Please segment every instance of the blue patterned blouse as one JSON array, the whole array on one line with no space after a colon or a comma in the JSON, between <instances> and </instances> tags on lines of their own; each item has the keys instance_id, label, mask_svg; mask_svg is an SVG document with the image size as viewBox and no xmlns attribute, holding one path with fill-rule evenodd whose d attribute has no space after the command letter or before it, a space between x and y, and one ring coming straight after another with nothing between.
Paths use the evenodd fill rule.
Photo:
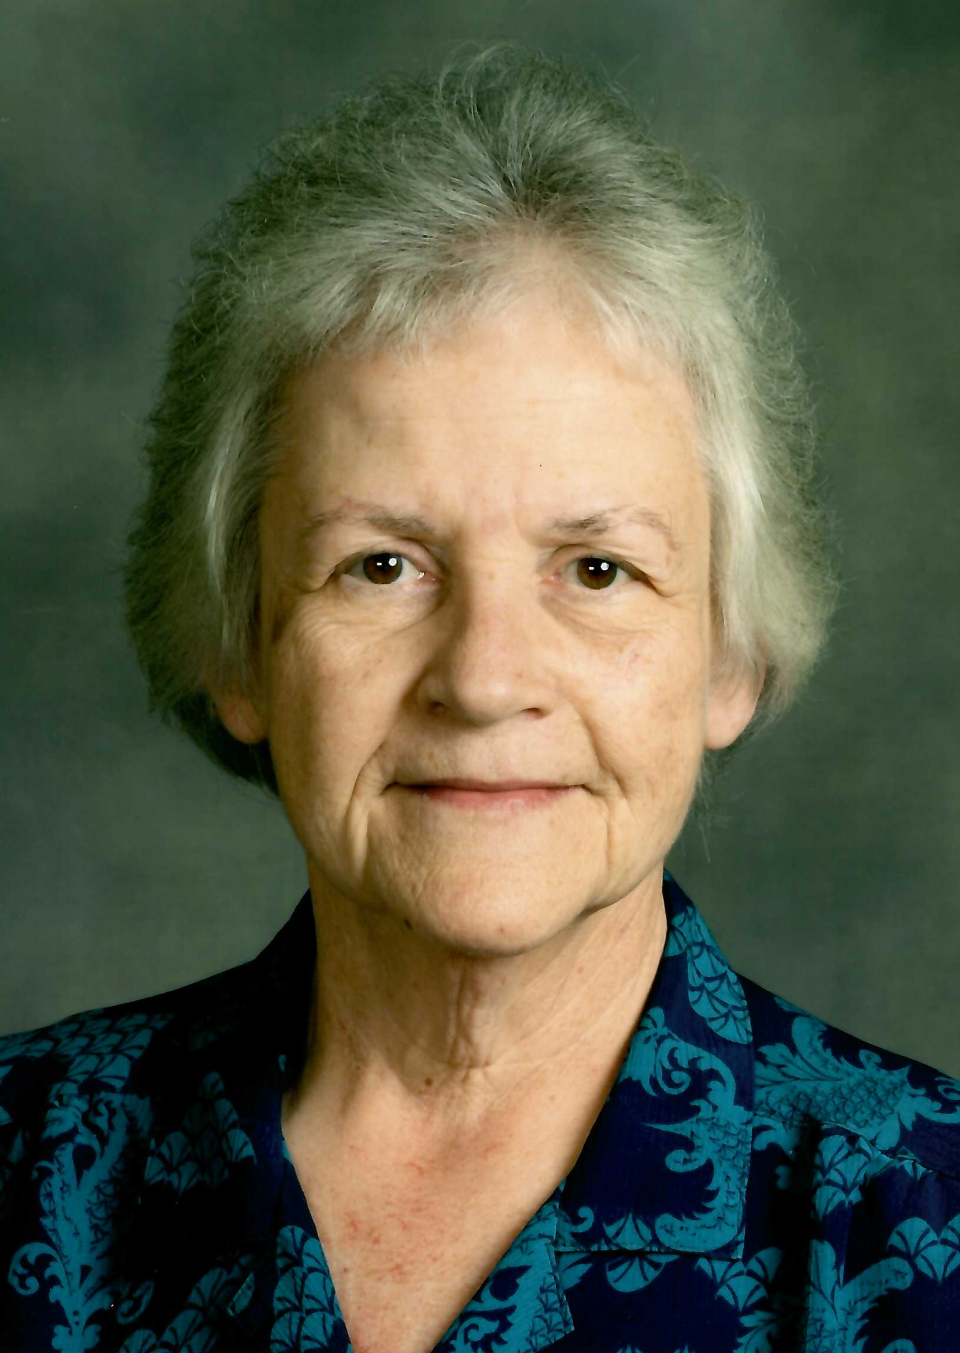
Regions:
<instances>
[{"instance_id":1,"label":"blue patterned blouse","mask_svg":"<svg viewBox=\"0 0 960 1353\"><path fill-rule=\"evenodd\" d=\"M667 943L653 988L615 1083L574 1168L527 1224L436 1347L440 1350L672 1353L934 1353L960 1349L960 1082L843 1034L732 972L693 904L666 874ZM347 1350L350 1344L320 1243L281 1133L280 1099L302 1056L316 941L309 893L268 947L253 961L170 993L70 1016L50 1026L0 1039L0 1350L24 1352Z\"/></svg>"}]
</instances>

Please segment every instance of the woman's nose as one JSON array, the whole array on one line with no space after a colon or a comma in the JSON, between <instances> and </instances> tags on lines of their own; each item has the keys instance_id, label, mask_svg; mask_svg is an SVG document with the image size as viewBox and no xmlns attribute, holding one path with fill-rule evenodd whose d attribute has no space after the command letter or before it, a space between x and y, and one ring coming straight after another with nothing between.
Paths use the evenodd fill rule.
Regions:
<instances>
[{"instance_id":1,"label":"woman's nose","mask_svg":"<svg viewBox=\"0 0 960 1353\"><path fill-rule=\"evenodd\" d=\"M466 582L453 588L444 602L445 612L433 637L434 646L425 667L422 693L467 717L502 718L513 712L540 705L548 699L551 657L556 651L556 640L537 589L547 585L541 582L529 589L518 587L509 567L486 568Z\"/></svg>"}]
</instances>

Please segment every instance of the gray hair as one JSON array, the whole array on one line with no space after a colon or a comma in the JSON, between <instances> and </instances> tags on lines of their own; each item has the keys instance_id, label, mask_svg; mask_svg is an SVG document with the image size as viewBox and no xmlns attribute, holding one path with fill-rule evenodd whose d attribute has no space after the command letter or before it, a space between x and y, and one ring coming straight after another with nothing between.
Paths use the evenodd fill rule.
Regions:
<instances>
[{"instance_id":1,"label":"gray hair","mask_svg":"<svg viewBox=\"0 0 960 1353\"><path fill-rule=\"evenodd\" d=\"M499 42L449 60L439 75L387 75L339 104L328 117L299 126L277 139L250 182L194 246L195 272L172 335L167 374L150 421L148 494L131 535L126 578L127 620L155 709L174 718L219 765L277 791L268 748L241 745L221 725L208 691L248 684L259 591L258 503L276 453L271 434L279 391L290 374L331 348L354 353L421 348L468 317L502 306L530 284L518 251L537 247L558 276L590 304L611 343L638 337L684 375L698 410L701 450L711 493L711 587L720 658L731 669L765 673L756 723L766 722L789 706L822 649L836 589L826 557L823 512L818 503L813 420L792 324L751 209L652 138L638 109L610 82L543 54Z\"/></svg>"}]
</instances>

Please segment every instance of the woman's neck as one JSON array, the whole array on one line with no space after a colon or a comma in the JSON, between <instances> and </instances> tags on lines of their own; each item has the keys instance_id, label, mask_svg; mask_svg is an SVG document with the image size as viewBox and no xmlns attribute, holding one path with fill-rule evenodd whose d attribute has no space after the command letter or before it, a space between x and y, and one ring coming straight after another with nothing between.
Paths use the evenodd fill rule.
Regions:
<instances>
[{"instance_id":1,"label":"woman's neck","mask_svg":"<svg viewBox=\"0 0 960 1353\"><path fill-rule=\"evenodd\" d=\"M590 1106L591 1124L612 1084L651 987L667 936L659 870L619 901L583 917L531 951L494 957L457 953L434 936L418 934L387 911L362 908L311 883L318 937L316 977L304 1068L299 1083L285 1096L284 1111L338 1128L390 1122L440 1152L472 1136L543 1112L546 1104Z\"/></svg>"}]
</instances>

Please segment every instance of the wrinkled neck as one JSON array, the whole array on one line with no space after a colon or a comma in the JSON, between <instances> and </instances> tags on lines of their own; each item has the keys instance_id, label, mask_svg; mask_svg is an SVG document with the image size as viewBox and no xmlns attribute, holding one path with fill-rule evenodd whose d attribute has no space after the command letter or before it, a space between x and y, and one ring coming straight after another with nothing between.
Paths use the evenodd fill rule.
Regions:
<instances>
[{"instance_id":1,"label":"wrinkled neck","mask_svg":"<svg viewBox=\"0 0 960 1353\"><path fill-rule=\"evenodd\" d=\"M381 1120L402 1123L422 1140L442 1142L520 1117L551 1102L593 1101L609 1091L647 998L665 943L666 922L659 871L627 897L577 920L546 943L524 953L493 957L458 954L432 936L417 935L396 917L314 894L318 957L303 1074L289 1098L290 1106L341 1124Z\"/></svg>"}]
</instances>

